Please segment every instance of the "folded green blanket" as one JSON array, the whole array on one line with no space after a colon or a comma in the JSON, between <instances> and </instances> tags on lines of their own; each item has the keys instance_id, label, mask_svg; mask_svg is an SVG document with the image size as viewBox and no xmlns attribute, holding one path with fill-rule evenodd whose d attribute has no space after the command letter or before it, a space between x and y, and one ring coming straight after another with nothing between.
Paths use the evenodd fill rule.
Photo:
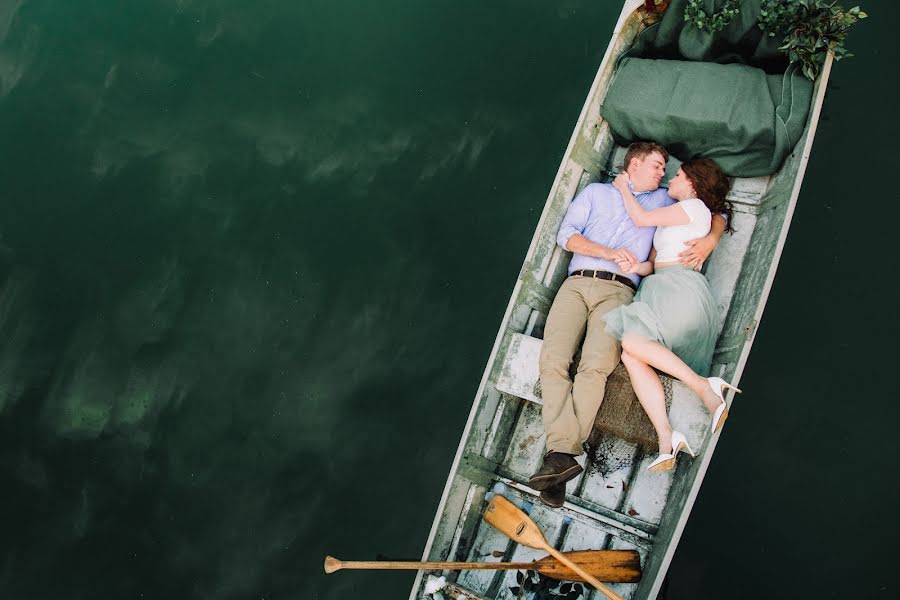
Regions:
<instances>
[{"instance_id":1,"label":"folded green blanket","mask_svg":"<svg viewBox=\"0 0 900 600\"><path fill-rule=\"evenodd\" d=\"M624 145L636 140L653 140L663 145L680 161L701 155L716 160L728 175L745 177L767 175L777 170L799 140L804 129L812 97L812 83L793 65L782 75L768 75L762 70L745 65L632 58L623 58L606 96L601 113L609 123L618 144Z\"/></svg>"}]
</instances>

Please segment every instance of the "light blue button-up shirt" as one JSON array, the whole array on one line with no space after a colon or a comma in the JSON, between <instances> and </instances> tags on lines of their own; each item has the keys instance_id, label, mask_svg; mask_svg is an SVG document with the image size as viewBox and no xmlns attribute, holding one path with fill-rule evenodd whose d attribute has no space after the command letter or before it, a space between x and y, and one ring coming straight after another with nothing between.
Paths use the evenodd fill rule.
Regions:
<instances>
[{"instance_id":1,"label":"light blue button-up shirt","mask_svg":"<svg viewBox=\"0 0 900 600\"><path fill-rule=\"evenodd\" d=\"M570 237L578 232L591 241L614 249L627 248L640 262L648 259L656 227L637 227L627 214L621 194L610 184L593 183L587 186L577 195L570 205L564 218L557 236L557 242L564 250ZM624 275L638 284L641 278L634 274L622 274L615 262L574 253L568 268L568 273L582 269L607 271ZM671 205L675 202L662 187L654 191L638 193L635 197L644 209L650 210Z\"/></svg>"}]
</instances>

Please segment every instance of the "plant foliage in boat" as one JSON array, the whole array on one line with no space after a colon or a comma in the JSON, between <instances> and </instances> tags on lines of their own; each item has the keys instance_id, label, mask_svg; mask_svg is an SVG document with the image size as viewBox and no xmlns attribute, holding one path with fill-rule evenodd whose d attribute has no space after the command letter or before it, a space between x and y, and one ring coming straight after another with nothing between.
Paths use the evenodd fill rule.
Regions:
<instances>
[{"instance_id":1,"label":"plant foliage in boat","mask_svg":"<svg viewBox=\"0 0 900 600\"><path fill-rule=\"evenodd\" d=\"M726 0L724 4L720 10L707 14L704 8L705 0L689 0L684 12L684 20L701 30L712 33L722 30L727 26L740 11L741 0Z\"/></svg>"},{"instance_id":2,"label":"plant foliage in boat","mask_svg":"<svg viewBox=\"0 0 900 600\"><path fill-rule=\"evenodd\" d=\"M812 81L816 78L828 52L832 51L836 60L851 56L843 46L849 27L868 15L857 6L846 10L835 2L824 0L761 0L758 21L758 27L770 37L783 36L780 50L787 55L791 63L801 62L804 75ZM725 0L719 10L707 12L708 0L688 0L683 14L685 22L706 33L715 33L726 28L740 11L743 0Z\"/></svg>"},{"instance_id":3,"label":"plant foliage in boat","mask_svg":"<svg viewBox=\"0 0 900 600\"><path fill-rule=\"evenodd\" d=\"M759 27L771 37L783 35L783 44L779 49L787 54L791 62L802 62L804 75L812 80L816 77L828 51L833 51L835 60L851 56L843 46L849 27L868 15L857 6L846 11L834 2L829 3L824 0L763 0L759 20Z\"/></svg>"}]
</instances>

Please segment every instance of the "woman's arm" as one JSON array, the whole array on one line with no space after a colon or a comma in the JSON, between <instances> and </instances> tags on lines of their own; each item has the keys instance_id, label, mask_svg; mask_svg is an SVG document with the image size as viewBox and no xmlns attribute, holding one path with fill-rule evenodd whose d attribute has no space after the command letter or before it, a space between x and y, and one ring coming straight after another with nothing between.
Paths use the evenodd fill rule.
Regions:
<instances>
[{"instance_id":1,"label":"woman's arm","mask_svg":"<svg viewBox=\"0 0 900 600\"><path fill-rule=\"evenodd\" d=\"M656 249L652 247L647 261L631 265L626 265L622 263L618 263L618 265L623 272L627 274L636 274L642 276L647 276L653 273L655 269Z\"/></svg>"},{"instance_id":2,"label":"woman's arm","mask_svg":"<svg viewBox=\"0 0 900 600\"><path fill-rule=\"evenodd\" d=\"M641 207L628 186L629 179L627 173L621 173L613 180L613 186L621 193L627 213L636 226L663 226L682 225L690 223L690 218L684 208L677 204L652 210L647 210Z\"/></svg>"},{"instance_id":3,"label":"woman's arm","mask_svg":"<svg viewBox=\"0 0 900 600\"><path fill-rule=\"evenodd\" d=\"M679 254L681 263L696 270L700 270L720 240L726 228L726 219L722 215L717 213L712 216L711 227L710 233L705 237L685 242L685 244L688 248Z\"/></svg>"},{"instance_id":4,"label":"woman's arm","mask_svg":"<svg viewBox=\"0 0 900 600\"><path fill-rule=\"evenodd\" d=\"M635 274L639 275L643 277L653 274L654 270L654 263L651 261L644 261L646 262L639 263L630 268L622 269L624 273L629 274Z\"/></svg>"},{"instance_id":5,"label":"woman's arm","mask_svg":"<svg viewBox=\"0 0 900 600\"><path fill-rule=\"evenodd\" d=\"M557 241L558 245L569 251L586 256L595 257L618 262L623 261L627 264L632 264L637 262L633 254L626 249L610 248L590 240L583 235L591 213L591 201L588 197L596 193L599 186L588 186L574 198L567 210L557 235Z\"/></svg>"}]
</instances>

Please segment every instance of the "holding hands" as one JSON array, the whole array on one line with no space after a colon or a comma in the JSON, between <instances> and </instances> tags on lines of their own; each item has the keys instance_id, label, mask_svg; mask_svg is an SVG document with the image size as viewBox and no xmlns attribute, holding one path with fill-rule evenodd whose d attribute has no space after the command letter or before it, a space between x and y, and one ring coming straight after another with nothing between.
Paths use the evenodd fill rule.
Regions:
<instances>
[{"instance_id":1,"label":"holding hands","mask_svg":"<svg viewBox=\"0 0 900 600\"><path fill-rule=\"evenodd\" d=\"M637 272L638 263L634 262L630 263L620 263L616 262L619 268L624 274L632 274Z\"/></svg>"},{"instance_id":2,"label":"holding hands","mask_svg":"<svg viewBox=\"0 0 900 600\"><path fill-rule=\"evenodd\" d=\"M638 262L636 258L628 249L622 248L616 248L612 249L609 249L609 255L604 257L615 262L619 269L624 273L632 273Z\"/></svg>"}]
</instances>

